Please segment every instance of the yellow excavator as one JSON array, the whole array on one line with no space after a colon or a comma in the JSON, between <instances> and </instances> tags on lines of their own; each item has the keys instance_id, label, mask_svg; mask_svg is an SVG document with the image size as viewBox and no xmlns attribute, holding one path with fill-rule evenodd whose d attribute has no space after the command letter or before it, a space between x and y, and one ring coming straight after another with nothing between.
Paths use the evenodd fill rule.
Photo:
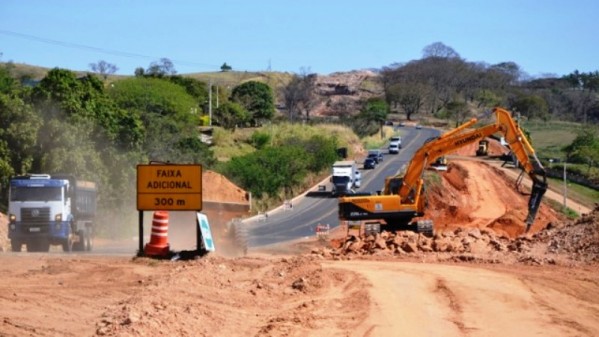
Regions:
<instances>
[{"instance_id":1,"label":"yellow excavator","mask_svg":"<svg viewBox=\"0 0 599 337\"><path fill-rule=\"evenodd\" d=\"M389 230L409 229L431 235L433 231L433 222L429 220L411 221L415 217L420 217L425 214L426 200L424 193L423 173L428 165L435 162L439 158L460 148L478 141L495 133L502 133L514 154L521 164L522 172L518 180L520 184L523 173L527 173L532 181L531 195L528 204L528 214L526 219L527 231L529 230L535 218L543 196L547 189L546 174L532 147L524 134L507 110L497 107L492 110L496 118L495 123L473 129L466 130L478 121L473 119L438 137L427 140L421 148L416 151L403 176L395 176L386 178L384 189L380 194L372 195L350 195L339 198L339 220L346 221L375 220Z\"/></svg>"}]
</instances>

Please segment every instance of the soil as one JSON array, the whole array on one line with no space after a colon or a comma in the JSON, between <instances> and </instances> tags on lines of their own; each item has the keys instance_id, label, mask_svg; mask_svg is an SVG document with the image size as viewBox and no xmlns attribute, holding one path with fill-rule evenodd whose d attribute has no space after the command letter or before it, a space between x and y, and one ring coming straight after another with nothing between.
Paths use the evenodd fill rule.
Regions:
<instances>
[{"instance_id":1,"label":"soil","mask_svg":"<svg viewBox=\"0 0 599 337\"><path fill-rule=\"evenodd\" d=\"M327 237L313 238L252 251L248 255L233 258L214 253L196 259L171 261L127 256L103 256L91 254L0 253L0 336L378 336L599 336L599 206L576 221L566 221L543 204L530 233L523 233L527 195L515 191L512 178L491 164L465 159L451 161L448 171L441 173L441 186L429 190L431 216L440 227L433 238L410 232L382 233L375 236L346 239L344 228L338 228ZM225 183L217 185L218 179L209 179L218 194L242 197L240 192ZM6 216L0 218L0 237L6 237Z\"/></svg>"}]
</instances>

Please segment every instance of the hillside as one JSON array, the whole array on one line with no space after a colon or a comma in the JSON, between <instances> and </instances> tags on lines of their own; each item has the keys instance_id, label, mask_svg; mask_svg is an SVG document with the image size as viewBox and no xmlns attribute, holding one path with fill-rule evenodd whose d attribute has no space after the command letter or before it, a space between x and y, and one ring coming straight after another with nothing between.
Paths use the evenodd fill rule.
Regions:
<instances>
[{"instance_id":1,"label":"hillside","mask_svg":"<svg viewBox=\"0 0 599 337\"><path fill-rule=\"evenodd\" d=\"M328 75L316 75L313 91L313 102L311 106L310 116L314 117L337 116L354 113L359 110L358 102L373 97L383 95L383 90L379 75L371 71L366 70L335 73ZM249 81L257 81L265 83L273 88L277 102L277 106L284 110L283 88L290 82L294 74L286 72L262 72L228 71L226 72L206 72L183 74L179 75L196 79L215 86L219 86L229 90L242 83ZM37 81L41 80L50 69L26 64L0 62L0 64L8 67L15 78ZM123 75L110 75L107 79L107 83L113 82L131 76ZM79 76L83 76L91 71L72 70Z\"/></svg>"}]
</instances>

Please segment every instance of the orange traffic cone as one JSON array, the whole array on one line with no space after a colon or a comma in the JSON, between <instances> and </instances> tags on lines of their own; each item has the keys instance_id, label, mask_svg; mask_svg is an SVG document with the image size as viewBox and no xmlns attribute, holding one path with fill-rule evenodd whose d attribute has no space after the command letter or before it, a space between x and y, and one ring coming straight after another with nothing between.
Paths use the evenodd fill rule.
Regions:
<instances>
[{"instance_id":1,"label":"orange traffic cone","mask_svg":"<svg viewBox=\"0 0 599 337\"><path fill-rule=\"evenodd\" d=\"M164 256L168 254L170 248L168 242L168 221L169 213L166 211L154 211L152 226L150 242L145 246L144 251L145 255L157 255Z\"/></svg>"}]
</instances>

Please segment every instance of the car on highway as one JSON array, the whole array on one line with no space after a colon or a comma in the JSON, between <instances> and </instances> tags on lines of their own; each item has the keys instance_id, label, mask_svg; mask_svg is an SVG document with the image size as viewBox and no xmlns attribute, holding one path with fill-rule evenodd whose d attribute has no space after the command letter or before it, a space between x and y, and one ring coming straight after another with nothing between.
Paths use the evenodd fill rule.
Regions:
<instances>
[{"instance_id":1,"label":"car on highway","mask_svg":"<svg viewBox=\"0 0 599 337\"><path fill-rule=\"evenodd\" d=\"M414 127L417 129L422 129L422 126L419 124L418 124Z\"/></svg>"},{"instance_id":2,"label":"car on highway","mask_svg":"<svg viewBox=\"0 0 599 337\"><path fill-rule=\"evenodd\" d=\"M376 162L378 164L383 161L383 154L381 150L370 150L369 149L367 158L373 158Z\"/></svg>"},{"instance_id":3,"label":"car on highway","mask_svg":"<svg viewBox=\"0 0 599 337\"><path fill-rule=\"evenodd\" d=\"M376 167L376 161L372 158L367 158L364 160L363 169L375 169Z\"/></svg>"},{"instance_id":4,"label":"car on highway","mask_svg":"<svg viewBox=\"0 0 599 337\"><path fill-rule=\"evenodd\" d=\"M390 143L388 149L389 154L398 154L400 149L400 147L398 143Z\"/></svg>"}]
</instances>

